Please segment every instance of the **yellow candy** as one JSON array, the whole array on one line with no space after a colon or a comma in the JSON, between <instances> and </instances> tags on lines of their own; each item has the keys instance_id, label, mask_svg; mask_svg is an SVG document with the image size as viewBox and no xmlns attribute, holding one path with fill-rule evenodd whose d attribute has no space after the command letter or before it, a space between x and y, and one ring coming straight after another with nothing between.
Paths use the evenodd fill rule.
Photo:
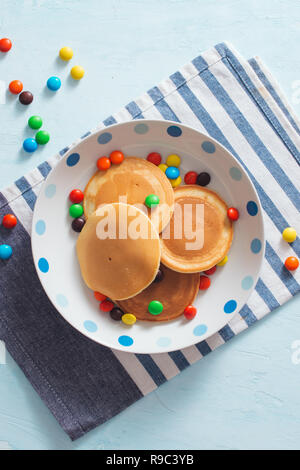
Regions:
<instances>
[{"instance_id":1,"label":"yellow candy","mask_svg":"<svg viewBox=\"0 0 300 470\"><path fill-rule=\"evenodd\" d=\"M181 176L178 176L175 180L171 180L169 179L170 182L173 188L175 188L181 184L182 180Z\"/></svg>"},{"instance_id":2,"label":"yellow candy","mask_svg":"<svg viewBox=\"0 0 300 470\"><path fill-rule=\"evenodd\" d=\"M227 263L228 259L227 255L222 259L224 260L222 260L218 263L216 264L219 266L223 266Z\"/></svg>"},{"instance_id":3,"label":"yellow candy","mask_svg":"<svg viewBox=\"0 0 300 470\"><path fill-rule=\"evenodd\" d=\"M69 61L73 56L73 50L69 47L64 47L60 49L59 54L60 58L65 61Z\"/></svg>"},{"instance_id":4,"label":"yellow candy","mask_svg":"<svg viewBox=\"0 0 300 470\"><path fill-rule=\"evenodd\" d=\"M123 315L122 318L123 323L127 324L128 325L132 325L136 322L136 318L135 315L128 313L127 313Z\"/></svg>"},{"instance_id":5,"label":"yellow candy","mask_svg":"<svg viewBox=\"0 0 300 470\"><path fill-rule=\"evenodd\" d=\"M291 227L287 227L282 233L282 235L283 239L287 242L290 243L294 242L297 236L297 233L295 229Z\"/></svg>"},{"instance_id":6,"label":"yellow candy","mask_svg":"<svg viewBox=\"0 0 300 470\"><path fill-rule=\"evenodd\" d=\"M71 70L71 75L73 79L78 80L82 79L85 73L84 69L80 66L76 65L78 66L74 66Z\"/></svg>"},{"instance_id":7,"label":"yellow candy","mask_svg":"<svg viewBox=\"0 0 300 470\"><path fill-rule=\"evenodd\" d=\"M164 164L163 164L162 163L158 165L158 169L159 167L165 174L165 172L168 167L168 165Z\"/></svg>"},{"instance_id":8,"label":"yellow candy","mask_svg":"<svg viewBox=\"0 0 300 470\"><path fill-rule=\"evenodd\" d=\"M166 162L168 166L177 167L179 167L181 160L179 156L175 154L173 154L168 156Z\"/></svg>"}]
</instances>

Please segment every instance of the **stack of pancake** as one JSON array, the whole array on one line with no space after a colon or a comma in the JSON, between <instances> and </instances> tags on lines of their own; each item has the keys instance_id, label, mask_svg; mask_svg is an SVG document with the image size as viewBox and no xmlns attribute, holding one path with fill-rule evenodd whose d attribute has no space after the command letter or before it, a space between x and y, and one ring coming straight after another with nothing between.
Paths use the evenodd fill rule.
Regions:
<instances>
[{"instance_id":1,"label":"stack of pancake","mask_svg":"<svg viewBox=\"0 0 300 470\"><path fill-rule=\"evenodd\" d=\"M198 185L186 185L173 189L164 172L151 162L137 157L127 157L120 165L112 166L108 171L98 171L91 179L85 188L84 208L86 223L77 241L77 254L83 279L88 287L109 297L126 313L132 313L138 320L151 321L169 321L181 315L186 306L193 303L199 289L200 272L210 269L224 258L230 247L233 235L232 223L227 216L227 205L216 193ZM151 315L148 310L148 304L154 300L161 302L164 310L158 315ZM151 194L158 196L160 202L157 208L151 210L145 206L145 198ZM113 219L114 227L108 227ZM137 237L137 232L143 235Z\"/></svg>"}]
</instances>

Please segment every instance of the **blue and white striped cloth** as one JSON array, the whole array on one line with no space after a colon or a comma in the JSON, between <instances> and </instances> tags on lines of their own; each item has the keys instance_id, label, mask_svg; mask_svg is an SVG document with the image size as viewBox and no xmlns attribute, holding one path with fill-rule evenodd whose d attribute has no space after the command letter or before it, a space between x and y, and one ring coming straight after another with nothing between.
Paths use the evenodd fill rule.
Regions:
<instances>
[{"instance_id":1,"label":"blue and white striped cloth","mask_svg":"<svg viewBox=\"0 0 300 470\"><path fill-rule=\"evenodd\" d=\"M285 227L299 225L300 198L299 193L300 123L289 106L275 81L259 59L244 60L230 44L222 43L199 56L160 84L104 121L95 131L114 123L135 119L166 119L184 123L212 136L232 152L249 174L257 190L263 207L266 232L266 253L260 278L249 301L227 326L207 340L181 351L152 355L141 355L109 350L90 341L74 330L57 314L42 290L33 267L30 249L30 237L32 213L42 182L52 168L70 147L64 149L50 161L43 164L0 193L0 216L9 211L15 213L21 223L9 237L16 251L12 262L0 265L0 336L6 343L8 349L59 422L72 439L77 438L122 410L222 344L244 330L295 295L300 289L300 270L292 274L282 267L286 257L292 255L300 256L300 243L298 238L291 246L282 242L281 233ZM30 300L22 298L22 290L32 292ZM0 242L8 237L0 231ZM26 275L22 272L26 263Z\"/></svg>"}]
</instances>

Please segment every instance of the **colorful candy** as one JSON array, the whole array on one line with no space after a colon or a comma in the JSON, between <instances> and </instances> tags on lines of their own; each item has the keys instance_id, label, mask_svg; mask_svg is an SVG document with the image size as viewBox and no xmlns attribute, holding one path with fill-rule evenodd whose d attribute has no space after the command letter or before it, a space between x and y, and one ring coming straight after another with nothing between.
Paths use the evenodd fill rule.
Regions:
<instances>
[{"instance_id":1,"label":"colorful candy","mask_svg":"<svg viewBox=\"0 0 300 470\"><path fill-rule=\"evenodd\" d=\"M36 140L32 138L26 138L23 143L23 149L28 153L32 153L36 151L38 147L38 144Z\"/></svg>"},{"instance_id":2,"label":"colorful candy","mask_svg":"<svg viewBox=\"0 0 300 470\"><path fill-rule=\"evenodd\" d=\"M70 201L75 204L78 204L82 202L84 198L84 193L79 189L75 189L70 192L69 197Z\"/></svg>"},{"instance_id":3,"label":"colorful candy","mask_svg":"<svg viewBox=\"0 0 300 470\"><path fill-rule=\"evenodd\" d=\"M162 159L160 154L156 152L152 152L148 154L147 159L150 162L158 166L162 163L161 162ZM166 167L167 169L167 164Z\"/></svg>"},{"instance_id":4,"label":"colorful candy","mask_svg":"<svg viewBox=\"0 0 300 470\"><path fill-rule=\"evenodd\" d=\"M40 130L42 131L38 131L35 137L36 140L39 145L44 145L48 143L50 139L50 134L46 131Z\"/></svg>"},{"instance_id":5,"label":"colorful candy","mask_svg":"<svg viewBox=\"0 0 300 470\"><path fill-rule=\"evenodd\" d=\"M184 315L187 320L191 320L195 317L197 313L197 308L192 305L188 305L184 310Z\"/></svg>"},{"instance_id":6,"label":"colorful candy","mask_svg":"<svg viewBox=\"0 0 300 470\"><path fill-rule=\"evenodd\" d=\"M159 164L158 167L159 168L165 173L168 167L166 164Z\"/></svg>"},{"instance_id":7,"label":"colorful candy","mask_svg":"<svg viewBox=\"0 0 300 470\"><path fill-rule=\"evenodd\" d=\"M17 224L17 218L12 214L7 214L3 217L2 224L5 228L10 229L14 228Z\"/></svg>"},{"instance_id":8,"label":"colorful candy","mask_svg":"<svg viewBox=\"0 0 300 470\"><path fill-rule=\"evenodd\" d=\"M197 182L197 178L198 174L197 173L193 171L190 171L185 175L184 180L185 184L196 184Z\"/></svg>"},{"instance_id":9,"label":"colorful candy","mask_svg":"<svg viewBox=\"0 0 300 470\"><path fill-rule=\"evenodd\" d=\"M47 88L52 91L56 91L60 89L61 85L61 81L59 77L53 76L47 80Z\"/></svg>"},{"instance_id":10,"label":"colorful candy","mask_svg":"<svg viewBox=\"0 0 300 470\"><path fill-rule=\"evenodd\" d=\"M5 260L9 259L12 255L13 251L10 245L5 244L1 244L3 245L0 245L0 258L1 260Z\"/></svg>"},{"instance_id":11,"label":"colorful candy","mask_svg":"<svg viewBox=\"0 0 300 470\"><path fill-rule=\"evenodd\" d=\"M285 264L286 269L290 271L296 270L299 266L299 261L296 257L292 256L291 256L286 259L284 264Z\"/></svg>"},{"instance_id":12,"label":"colorful candy","mask_svg":"<svg viewBox=\"0 0 300 470\"><path fill-rule=\"evenodd\" d=\"M101 302L99 306L100 310L104 311L105 312L109 312L113 309L114 305L115 304L111 301L107 299L102 301Z\"/></svg>"},{"instance_id":13,"label":"colorful candy","mask_svg":"<svg viewBox=\"0 0 300 470\"><path fill-rule=\"evenodd\" d=\"M227 254L218 264L217 262L217 266L224 266L228 261L228 259Z\"/></svg>"},{"instance_id":14,"label":"colorful candy","mask_svg":"<svg viewBox=\"0 0 300 470\"><path fill-rule=\"evenodd\" d=\"M114 307L110 312L110 317L115 321L121 321L124 314L124 312L118 307Z\"/></svg>"},{"instance_id":15,"label":"colorful candy","mask_svg":"<svg viewBox=\"0 0 300 470\"><path fill-rule=\"evenodd\" d=\"M297 233L295 229L291 227L288 227L283 230L282 235L283 238L286 242L291 243L295 241L297 237Z\"/></svg>"},{"instance_id":16,"label":"colorful candy","mask_svg":"<svg viewBox=\"0 0 300 470\"><path fill-rule=\"evenodd\" d=\"M215 266L213 266L213 267L203 272L207 275L213 275L216 271L217 267Z\"/></svg>"},{"instance_id":17,"label":"colorful candy","mask_svg":"<svg viewBox=\"0 0 300 470\"><path fill-rule=\"evenodd\" d=\"M98 170L103 171L108 170L110 168L111 164L111 162L109 158L104 156L102 157L101 157L97 160L97 164Z\"/></svg>"},{"instance_id":18,"label":"colorful candy","mask_svg":"<svg viewBox=\"0 0 300 470\"><path fill-rule=\"evenodd\" d=\"M73 51L70 47L64 46L66 47L61 48L59 52L59 55L62 60L67 61L71 60L73 56Z\"/></svg>"},{"instance_id":19,"label":"colorful candy","mask_svg":"<svg viewBox=\"0 0 300 470\"><path fill-rule=\"evenodd\" d=\"M78 217L73 220L71 225L73 230L78 233L80 233L82 230L84 226L86 221L85 220L83 217Z\"/></svg>"},{"instance_id":20,"label":"colorful candy","mask_svg":"<svg viewBox=\"0 0 300 470\"><path fill-rule=\"evenodd\" d=\"M162 303L156 300L149 302L148 309L149 313L153 315L159 315L163 311L163 307Z\"/></svg>"},{"instance_id":21,"label":"colorful candy","mask_svg":"<svg viewBox=\"0 0 300 470\"><path fill-rule=\"evenodd\" d=\"M238 220L239 216L239 212L236 208L232 207L229 207L227 211L227 215L230 220L234 221Z\"/></svg>"},{"instance_id":22,"label":"colorful candy","mask_svg":"<svg viewBox=\"0 0 300 470\"><path fill-rule=\"evenodd\" d=\"M157 283L161 282L164 278L164 274L162 270L160 269L159 269L153 282Z\"/></svg>"},{"instance_id":23,"label":"colorful candy","mask_svg":"<svg viewBox=\"0 0 300 470\"><path fill-rule=\"evenodd\" d=\"M107 295L106 297L105 295L98 292L94 292L94 296L96 300L100 302L107 299Z\"/></svg>"},{"instance_id":24,"label":"colorful candy","mask_svg":"<svg viewBox=\"0 0 300 470\"><path fill-rule=\"evenodd\" d=\"M12 43L10 39L6 38L2 38L1 40L0 38L0 51L4 53L8 52L11 48L12 47Z\"/></svg>"},{"instance_id":25,"label":"colorful candy","mask_svg":"<svg viewBox=\"0 0 300 470\"><path fill-rule=\"evenodd\" d=\"M76 65L78 66L74 66L71 70L71 75L74 80L78 80L82 79L85 73L84 69L80 66Z\"/></svg>"},{"instance_id":26,"label":"colorful candy","mask_svg":"<svg viewBox=\"0 0 300 470\"><path fill-rule=\"evenodd\" d=\"M200 276L200 280L199 289L202 290L206 290L210 287L211 283L211 281L209 277L202 275Z\"/></svg>"},{"instance_id":27,"label":"colorful candy","mask_svg":"<svg viewBox=\"0 0 300 470\"><path fill-rule=\"evenodd\" d=\"M170 180L170 182L173 188L175 188L179 186L181 184L182 180L181 176L179 176L174 180Z\"/></svg>"},{"instance_id":28,"label":"colorful candy","mask_svg":"<svg viewBox=\"0 0 300 470\"><path fill-rule=\"evenodd\" d=\"M128 313L127 313L123 315L122 318L123 323L127 325L132 325L136 322L136 318L135 315Z\"/></svg>"},{"instance_id":29,"label":"colorful candy","mask_svg":"<svg viewBox=\"0 0 300 470\"><path fill-rule=\"evenodd\" d=\"M145 205L150 208L158 206L160 201L158 196L153 194L151 194L147 196L145 200Z\"/></svg>"},{"instance_id":30,"label":"colorful candy","mask_svg":"<svg viewBox=\"0 0 300 470\"><path fill-rule=\"evenodd\" d=\"M202 172L197 176L197 180L196 183L201 186L207 186L210 182L211 178L209 174L206 172Z\"/></svg>"},{"instance_id":31,"label":"colorful candy","mask_svg":"<svg viewBox=\"0 0 300 470\"><path fill-rule=\"evenodd\" d=\"M23 91L19 96L19 102L24 105L28 105L32 103L33 99L34 98L32 93L29 91Z\"/></svg>"},{"instance_id":32,"label":"colorful candy","mask_svg":"<svg viewBox=\"0 0 300 470\"><path fill-rule=\"evenodd\" d=\"M179 167L181 160L179 156L175 154L174 154L167 156L166 162L167 166L172 167Z\"/></svg>"},{"instance_id":33,"label":"colorful candy","mask_svg":"<svg viewBox=\"0 0 300 470\"><path fill-rule=\"evenodd\" d=\"M11 93L17 95L22 92L23 88L23 85L21 81L17 80L13 80L9 85L9 89Z\"/></svg>"},{"instance_id":34,"label":"colorful candy","mask_svg":"<svg viewBox=\"0 0 300 470\"><path fill-rule=\"evenodd\" d=\"M117 150L116 150L112 152L111 151L110 158L111 163L116 164L120 164L122 163L124 159L124 155L121 151Z\"/></svg>"},{"instance_id":35,"label":"colorful candy","mask_svg":"<svg viewBox=\"0 0 300 470\"><path fill-rule=\"evenodd\" d=\"M180 172L178 168L173 166L169 166L166 170L165 173L168 178L172 180L176 180L180 174Z\"/></svg>"},{"instance_id":36,"label":"colorful candy","mask_svg":"<svg viewBox=\"0 0 300 470\"><path fill-rule=\"evenodd\" d=\"M74 218L75 219L81 217L83 214L83 207L79 204L74 204L70 206L69 211L70 216Z\"/></svg>"},{"instance_id":37,"label":"colorful candy","mask_svg":"<svg viewBox=\"0 0 300 470\"><path fill-rule=\"evenodd\" d=\"M40 116L34 115L35 116L31 116L28 120L28 125L30 128L36 130L41 128L39 127L42 127L43 122L41 117Z\"/></svg>"}]
</instances>

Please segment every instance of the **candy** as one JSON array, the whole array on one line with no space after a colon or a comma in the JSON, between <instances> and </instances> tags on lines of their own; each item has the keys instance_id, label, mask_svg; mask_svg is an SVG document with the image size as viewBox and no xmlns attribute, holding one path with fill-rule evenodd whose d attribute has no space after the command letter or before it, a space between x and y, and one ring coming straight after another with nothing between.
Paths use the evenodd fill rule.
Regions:
<instances>
[{"instance_id":1,"label":"candy","mask_svg":"<svg viewBox=\"0 0 300 470\"><path fill-rule=\"evenodd\" d=\"M297 237L297 233L295 229L291 227L288 227L283 230L282 235L283 238L286 242L291 243L295 241Z\"/></svg>"},{"instance_id":2,"label":"candy","mask_svg":"<svg viewBox=\"0 0 300 470\"><path fill-rule=\"evenodd\" d=\"M217 268L218 267L214 266L213 267L203 272L207 275L211 275L215 273Z\"/></svg>"},{"instance_id":3,"label":"candy","mask_svg":"<svg viewBox=\"0 0 300 470\"><path fill-rule=\"evenodd\" d=\"M69 61L73 56L73 51L70 47L64 46L66 47L61 48L59 52L59 55L61 59L65 61Z\"/></svg>"},{"instance_id":4,"label":"candy","mask_svg":"<svg viewBox=\"0 0 300 470\"><path fill-rule=\"evenodd\" d=\"M76 65L78 66L74 66L71 70L71 75L74 80L78 80L82 79L85 73L84 69L80 66Z\"/></svg>"},{"instance_id":5,"label":"candy","mask_svg":"<svg viewBox=\"0 0 300 470\"><path fill-rule=\"evenodd\" d=\"M61 85L61 81L59 77L53 76L47 80L47 85L48 89L52 91L56 91L60 89Z\"/></svg>"},{"instance_id":6,"label":"candy","mask_svg":"<svg viewBox=\"0 0 300 470\"><path fill-rule=\"evenodd\" d=\"M162 281L164 279L164 275L163 271L159 269L153 282L157 283Z\"/></svg>"},{"instance_id":7,"label":"candy","mask_svg":"<svg viewBox=\"0 0 300 470\"><path fill-rule=\"evenodd\" d=\"M105 312L109 312L113 309L114 305L115 304L111 301L107 299L102 301L101 302L99 306L100 310L104 311Z\"/></svg>"},{"instance_id":8,"label":"candy","mask_svg":"<svg viewBox=\"0 0 300 470\"><path fill-rule=\"evenodd\" d=\"M94 296L96 300L100 302L104 300L106 300L107 296L105 296L105 295L98 292L94 292Z\"/></svg>"},{"instance_id":9,"label":"candy","mask_svg":"<svg viewBox=\"0 0 300 470\"><path fill-rule=\"evenodd\" d=\"M150 208L158 206L160 201L158 196L153 194L151 194L147 196L145 200L145 205Z\"/></svg>"},{"instance_id":10,"label":"candy","mask_svg":"<svg viewBox=\"0 0 300 470\"><path fill-rule=\"evenodd\" d=\"M116 151L111 152L110 157L111 163L115 164L119 164L123 162L124 158L124 154L120 151L118 150L114 150Z\"/></svg>"},{"instance_id":11,"label":"candy","mask_svg":"<svg viewBox=\"0 0 300 470\"><path fill-rule=\"evenodd\" d=\"M22 92L23 88L23 85L21 81L17 80L13 80L9 85L9 89L11 93L17 95Z\"/></svg>"},{"instance_id":12,"label":"candy","mask_svg":"<svg viewBox=\"0 0 300 470\"><path fill-rule=\"evenodd\" d=\"M132 325L136 322L136 318L135 315L128 313L127 313L123 315L122 318L123 323L127 324L128 325Z\"/></svg>"},{"instance_id":13,"label":"candy","mask_svg":"<svg viewBox=\"0 0 300 470\"><path fill-rule=\"evenodd\" d=\"M170 180L170 182L173 188L175 188L181 184L182 180L181 176L177 176L179 177L174 180Z\"/></svg>"},{"instance_id":14,"label":"candy","mask_svg":"<svg viewBox=\"0 0 300 470\"><path fill-rule=\"evenodd\" d=\"M197 313L197 308L192 305L188 305L184 310L184 315L187 320L191 320L195 317Z\"/></svg>"},{"instance_id":15,"label":"candy","mask_svg":"<svg viewBox=\"0 0 300 470\"><path fill-rule=\"evenodd\" d=\"M185 184L196 184L197 182L197 178L198 174L196 172L192 171L189 172L185 174L184 180Z\"/></svg>"},{"instance_id":16,"label":"candy","mask_svg":"<svg viewBox=\"0 0 300 470\"><path fill-rule=\"evenodd\" d=\"M227 254L218 264L217 262L217 266L224 266L228 261L228 259Z\"/></svg>"},{"instance_id":17,"label":"candy","mask_svg":"<svg viewBox=\"0 0 300 470\"><path fill-rule=\"evenodd\" d=\"M227 211L227 215L230 220L234 221L238 220L239 216L239 212L236 208L232 207L229 207Z\"/></svg>"},{"instance_id":18,"label":"candy","mask_svg":"<svg viewBox=\"0 0 300 470\"><path fill-rule=\"evenodd\" d=\"M2 224L3 226L8 229L11 229L17 225L17 218L12 214L7 214L3 217Z\"/></svg>"},{"instance_id":19,"label":"candy","mask_svg":"<svg viewBox=\"0 0 300 470\"><path fill-rule=\"evenodd\" d=\"M197 181L196 181L198 185L203 186L207 186L210 182L211 178L209 174L205 172L201 172L197 177Z\"/></svg>"},{"instance_id":20,"label":"candy","mask_svg":"<svg viewBox=\"0 0 300 470\"><path fill-rule=\"evenodd\" d=\"M159 168L165 173L168 167L166 164L159 164L158 167Z\"/></svg>"},{"instance_id":21,"label":"candy","mask_svg":"<svg viewBox=\"0 0 300 470\"><path fill-rule=\"evenodd\" d=\"M85 224L85 219L81 217L78 217L73 220L71 225L73 230L78 233L80 233L82 230Z\"/></svg>"},{"instance_id":22,"label":"candy","mask_svg":"<svg viewBox=\"0 0 300 470\"><path fill-rule=\"evenodd\" d=\"M38 147L38 145L35 139L31 138L28 138L24 140L23 145L23 149L28 153L32 153L36 151Z\"/></svg>"},{"instance_id":23,"label":"candy","mask_svg":"<svg viewBox=\"0 0 300 470\"><path fill-rule=\"evenodd\" d=\"M36 115L32 116L28 119L28 126L32 129L36 130L40 128L42 126L43 122L41 117Z\"/></svg>"},{"instance_id":24,"label":"candy","mask_svg":"<svg viewBox=\"0 0 300 470\"><path fill-rule=\"evenodd\" d=\"M79 204L74 204L70 206L69 211L70 216L76 219L77 218L81 217L83 214L83 207Z\"/></svg>"},{"instance_id":25,"label":"candy","mask_svg":"<svg viewBox=\"0 0 300 470\"><path fill-rule=\"evenodd\" d=\"M147 159L148 161L158 166L161 164L161 159L162 159L160 154L156 152L153 152L148 154ZM167 164L166 167L167 169Z\"/></svg>"},{"instance_id":26,"label":"candy","mask_svg":"<svg viewBox=\"0 0 300 470\"><path fill-rule=\"evenodd\" d=\"M181 160L179 156L175 154L174 154L167 156L166 162L167 166L172 167L179 167Z\"/></svg>"},{"instance_id":27,"label":"candy","mask_svg":"<svg viewBox=\"0 0 300 470\"><path fill-rule=\"evenodd\" d=\"M13 251L11 247L11 246L5 244L1 244L3 245L0 245L0 258L1 260L5 260L9 259L12 255Z\"/></svg>"},{"instance_id":28,"label":"candy","mask_svg":"<svg viewBox=\"0 0 300 470\"><path fill-rule=\"evenodd\" d=\"M82 202L84 198L84 193L79 189L75 189L70 192L69 197L70 201L75 204L78 204Z\"/></svg>"},{"instance_id":29,"label":"candy","mask_svg":"<svg viewBox=\"0 0 300 470\"><path fill-rule=\"evenodd\" d=\"M116 307L114 307L110 312L110 317L115 321L121 321L124 314L124 313L120 308Z\"/></svg>"},{"instance_id":30,"label":"candy","mask_svg":"<svg viewBox=\"0 0 300 470\"><path fill-rule=\"evenodd\" d=\"M28 105L32 103L33 99L33 94L29 91L23 91L19 96L19 100L21 104L26 105Z\"/></svg>"},{"instance_id":31,"label":"candy","mask_svg":"<svg viewBox=\"0 0 300 470\"><path fill-rule=\"evenodd\" d=\"M299 266L299 261L296 257L292 256L291 256L286 259L284 264L285 264L286 269L290 271L296 270Z\"/></svg>"},{"instance_id":32,"label":"candy","mask_svg":"<svg viewBox=\"0 0 300 470\"><path fill-rule=\"evenodd\" d=\"M202 275L200 276L200 280L199 289L202 290L206 290L210 287L211 281L209 277Z\"/></svg>"},{"instance_id":33,"label":"candy","mask_svg":"<svg viewBox=\"0 0 300 470\"><path fill-rule=\"evenodd\" d=\"M38 132L37 133L35 137L36 140L39 145L44 145L48 143L50 139L50 134L46 131L42 131L42 130Z\"/></svg>"},{"instance_id":34,"label":"candy","mask_svg":"<svg viewBox=\"0 0 300 470\"><path fill-rule=\"evenodd\" d=\"M178 168L173 166L170 166L166 169L165 173L168 178L174 180L176 180L180 174L180 172Z\"/></svg>"},{"instance_id":35,"label":"candy","mask_svg":"<svg viewBox=\"0 0 300 470\"><path fill-rule=\"evenodd\" d=\"M153 315L159 315L163 310L163 306L161 302L154 300L149 303L148 308L149 313Z\"/></svg>"},{"instance_id":36,"label":"candy","mask_svg":"<svg viewBox=\"0 0 300 470\"><path fill-rule=\"evenodd\" d=\"M9 51L11 49L12 45L12 43L10 39L6 38L2 38L1 40L0 38L0 51L5 53Z\"/></svg>"},{"instance_id":37,"label":"candy","mask_svg":"<svg viewBox=\"0 0 300 470\"><path fill-rule=\"evenodd\" d=\"M103 171L104 171L110 168L111 164L111 163L110 159L104 156L102 157L101 157L97 160L97 164L98 170Z\"/></svg>"}]
</instances>

